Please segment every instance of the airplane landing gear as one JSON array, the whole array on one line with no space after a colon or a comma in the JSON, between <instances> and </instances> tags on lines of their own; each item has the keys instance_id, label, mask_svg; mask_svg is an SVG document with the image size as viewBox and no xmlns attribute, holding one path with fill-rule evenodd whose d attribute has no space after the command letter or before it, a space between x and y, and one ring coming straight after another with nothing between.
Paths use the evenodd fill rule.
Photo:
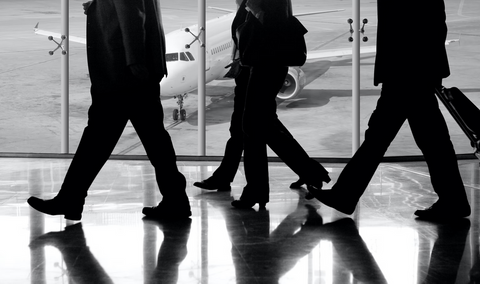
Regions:
<instances>
[{"instance_id":1,"label":"airplane landing gear","mask_svg":"<svg viewBox=\"0 0 480 284\"><path fill-rule=\"evenodd\" d=\"M177 121L179 117L179 111L178 109L174 109L173 112L173 120Z\"/></svg>"},{"instance_id":2,"label":"airplane landing gear","mask_svg":"<svg viewBox=\"0 0 480 284\"><path fill-rule=\"evenodd\" d=\"M174 97L178 100L177 101L178 108L173 110L173 120L177 121L179 119L183 121L186 120L186 111L187 110L183 109L183 100L186 98L187 94L183 94L185 95L179 95Z\"/></svg>"}]
</instances>

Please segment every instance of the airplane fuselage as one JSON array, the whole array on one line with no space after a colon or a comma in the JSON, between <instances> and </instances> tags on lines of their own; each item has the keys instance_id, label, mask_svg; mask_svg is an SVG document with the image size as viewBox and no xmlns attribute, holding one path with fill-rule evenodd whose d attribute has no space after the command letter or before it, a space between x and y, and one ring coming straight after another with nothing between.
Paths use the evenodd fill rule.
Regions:
<instances>
[{"instance_id":1,"label":"airplane fuselage","mask_svg":"<svg viewBox=\"0 0 480 284\"><path fill-rule=\"evenodd\" d=\"M198 41L190 44L195 39L193 35L185 31L187 29L181 29L166 34L166 40L167 66L169 75L161 81L161 96L178 96L192 91L197 89L199 67L198 55L199 45ZM226 15L207 21L206 26L206 42L205 46L206 58L206 82L222 79L224 74L229 70L224 67L229 64L231 59L233 44L230 29L235 13L231 13ZM198 35L198 26L194 25L188 28L193 34Z\"/></svg>"}]
</instances>

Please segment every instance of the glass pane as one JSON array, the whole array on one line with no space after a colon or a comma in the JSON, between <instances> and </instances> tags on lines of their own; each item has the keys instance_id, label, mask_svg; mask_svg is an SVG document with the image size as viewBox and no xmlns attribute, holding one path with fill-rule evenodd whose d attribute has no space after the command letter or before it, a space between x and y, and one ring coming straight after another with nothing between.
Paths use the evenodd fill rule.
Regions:
<instances>
[{"instance_id":1,"label":"glass pane","mask_svg":"<svg viewBox=\"0 0 480 284\"><path fill-rule=\"evenodd\" d=\"M0 33L0 124L1 133L0 152L29 152L60 153L61 129L60 107L61 103L60 70L61 53L58 49L52 56L48 53L56 48L56 44L44 35L34 35L33 28L38 21L40 29L57 33L61 31L60 1L45 0L22 2L7 0L2 2ZM281 120L310 155L316 157L347 157L351 155L352 131L351 100L352 86L351 57L347 56L312 59L299 69L290 69L291 78L299 82L305 80L303 88L294 98L278 99L278 114ZM448 39L453 40L447 47L452 75L443 82L446 87L459 87L476 105L480 105L480 89L478 78L480 64L478 25L479 4L475 2L462 4L446 1L447 19L449 30ZM298 17L309 31L306 36L308 48L311 53L350 48L348 18L351 18L351 2L328 1L324 3L308 0L298 0L293 2L294 14L335 9L345 9L338 12ZM207 155L217 156L223 155L225 144L229 137L230 118L233 107L233 92L234 82L230 80L213 80L207 84L206 113L207 137ZM70 47L70 116L69 129L70 153L74 153L87 122L87 112L91 103L89 90L90 84L86 62L85 44L71 42ZM170 133L178 155L196 155L198 139L197 126L197 91L192 91L183 100L186 120L174 120L174 112L178 111L177 99L172 96L161 96L165 115L164 124ZM374 54L363 54L361 58L361 107L360 120L362 140L371 113L374 109L380 93L380 88L373 86L373 74ZM163 0L162 5L163 22L166 34L197 24L198 9L196 2ZM420 155L406 122L389 149L386 155ZM132 126L128 124L113 154L146 154ZM369 19L364 31L369 41L360 43L362 47L374 46L376 38L376 2L362 3L361 18ZM81 1L70 1L70 35L84 38L86 23ZM445 108L441 106L449 127L457 153L472 153L470 143ZM221 8L235 10L235 1L209 0L207 5ZM178 49L187 55L191 64L195 64L197 42L193 42L191 49ZM207 20L212 20L228 13L207 8ZM179 86L198 68L193 65L183 74L179 74ZM399 44L414 46L416 42L409 42L407 30L405 35L399 35ZM191 43L195 38L186 32L186 38L177 43L182 47ZM215 67L215 58L210 58L210 71ZM209 26L206 33L212 32L211 36L217 30ZM229 35L230 24L222 24ZM168 75L173 77L175 70L171 67ZM411 66L415 69L415 62L407 62ZM259 124L263 116L259 113ZM276 156L270 150L269 155Z\"/></svg>"}]
</instances>

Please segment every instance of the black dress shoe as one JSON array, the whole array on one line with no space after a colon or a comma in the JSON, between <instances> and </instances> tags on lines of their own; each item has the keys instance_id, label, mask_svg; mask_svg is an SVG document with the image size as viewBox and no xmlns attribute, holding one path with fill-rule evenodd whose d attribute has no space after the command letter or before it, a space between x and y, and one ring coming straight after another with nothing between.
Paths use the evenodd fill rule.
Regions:
<instances>
[{"instance_id":1,"label":"black dress shoe","mask_svg":"<svg viewBox=\"0 0 480 284\"><path fill-rule=\"evenodd\" d=\"M319 190L311 187L307 187L309 193L315 197L318 200L324 204L337 210L343 213L348 215L352 214L355 210L358 200L348 196L341 196L334 190Z\"/></svg>"},{"instance_id":2,"label":"black dress shoe","mask_svg":"<svg viewBox=\"0 0 480 284\"><path fill-rule=\"evenodd\" d=\"M27 201L30 206L40 212L51 215L64 215L65 219L73 220L78 221L76 220L81 220L81 216L83 211L83 201L81 202L75 203L63 200L57 197L49 200L45 200L35 197L30 197Z\"/></svg>"},{"instance_id":3,"label":"black dress shoe","mask_svg":"<svg viewBox=\"0 0 480 284\"><path fill-rule=\"evenodd\" d=\"M259 205L259 209L265 209L266 207L266 202L257 202L242 200L235 200L231 202L231 204L232 206L238 209L250 209L258 203Z\"/></svg>"},{"instance_id":4,"label":"black dress shoe","mask_svg":"<svg viewBox=\"0 0 480 284\"><path fill-rule=\"evenodd\" d=\"M298 189L302 187L305 183L300 177L298 180L292 183L291 182L290 188L293 189Z\"/></svg>"},{"instance_id":5,"label":"black dress shoe","mask_svg":"<svg viewBox=\"0 0 480 284\"><path fill-rule=\"evenodd\" d=\"M186 206L181 206L174 204L168 204L161 202L157 206L153 207L144 207L142 212L146 217L158 220L163 220L167 221L172 220L180 220L189 219L191 215L190 205Z\"/></svg>"},{"instance_id":6,"label":"black dress shoe","mask_svg":"<svg viewBox=\"0 0 480 284\"><path fill-rule=\"evenodd\" d=\"M323 187L323 182L328 183L332 180L331 179L328 175L326 175L322 178L311 181L305 181L306 186L307 184L307 189L310 191L314 189L319 190L321 190Z\"/></svg>"},{"instance_id":7,"label":"black dress shoe","mask_svg":"<svg viewBox=\"0 0 480 284\"><path fill-rule=\"evenodd\" d=\"M207 179L200 182L194 182L194 186L204 189L209 190L228 191L232 190L231 189L231 187L229 183L219 182L214 181L210 179Z\"/></svg>"},{"instance_id":8,"label":"black dress shoe","mask_svg":"<svg viewBox=\"0 0 480 284\"><path fill-rule=\"evenodd\" d=\"M422 210L417 210L413 213L420 219L423 220L440 221L444 221L461 218L466 218L471 214L471 210L468 204L462 207L458 206L454 206L451 204L448 206L443 206L436 203L430 207L426 209Z\"/></svg>"}]
</instances>

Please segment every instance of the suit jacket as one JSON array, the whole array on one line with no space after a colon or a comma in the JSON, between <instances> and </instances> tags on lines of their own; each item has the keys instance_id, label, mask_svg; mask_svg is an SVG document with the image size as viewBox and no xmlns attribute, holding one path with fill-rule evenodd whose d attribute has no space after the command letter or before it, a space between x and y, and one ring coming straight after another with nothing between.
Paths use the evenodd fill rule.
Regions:
<instances>
[{"instance_id":1,"label":"suit jacket","mask_svg":"<svg viewBox=\"0 0 480 284\"><path fill-rule=\"evenodd\" d=\"M87 11L87 50L88 66L92 83L101 86L121 86L129 82L133 79L128 66L134 64L145 64L150 74L151 79L158 82L167 74L165 55L165 39L161 21L160 8L158 0L94 0Z\"/></svg>"},{"instance_id":2,"label":"suit jacket","mask_svg":"<svg viewBox=\"0 0 480 284\"><path fill-rule=\"evenodd\" d=\"M262 0L261 3L260 8L263 12L263 19L262 24L263 31L261 35L255 34L257 35L246 33L247 37L253 37L246 40L242 40L246 43L238 45L237 30L242 23L244 23L248 13L246 9L246 0L244 0L238 10L232 24L232 36L236 47L239 47L240 53L245 52L242 49L248 48L253 41L254 45L258 50L258 54L272 54L272 45L278 44L279 39L283 38L283 34L287 27L288 22L287 21L288 17L292 15L292 8L290 0ZM260 43L256 42L257 40L262 42ZM275 64L275 60L271 63Z\"/></svg>"},{"instance_id":3,"label":"suit jacket","mask_svg":"<svg viewBox=\"0 0 480 284\"><path fill-rule=\"evenodd\" d=\"M385 0L378 0L377 5L378 22L377 31L377 47L374 76L374 85L387 81L406 82L413 80L430 81L438 81L449 76L450 72L445 46L445 42L447 34L445 7L443 0L430 0L426 1L408 0L399 1Z\"/></svg>"},{"instance_id":4,"label":"suit jacket","mask_svg":"<svg viewBox=\"0 0 480 284\"><path fill-rule=\"evenodd\" d=\"M236 50L238 45L238 40L236 35L236 31L239 25L240 26L244 21L245 23L246 16L248 13L246 9L246 4L247 0L243 0L237 11L232 23L231 30L232 38L234 42L234 52L233 57L235 57Z\"/></svg>"}]
</instances>

